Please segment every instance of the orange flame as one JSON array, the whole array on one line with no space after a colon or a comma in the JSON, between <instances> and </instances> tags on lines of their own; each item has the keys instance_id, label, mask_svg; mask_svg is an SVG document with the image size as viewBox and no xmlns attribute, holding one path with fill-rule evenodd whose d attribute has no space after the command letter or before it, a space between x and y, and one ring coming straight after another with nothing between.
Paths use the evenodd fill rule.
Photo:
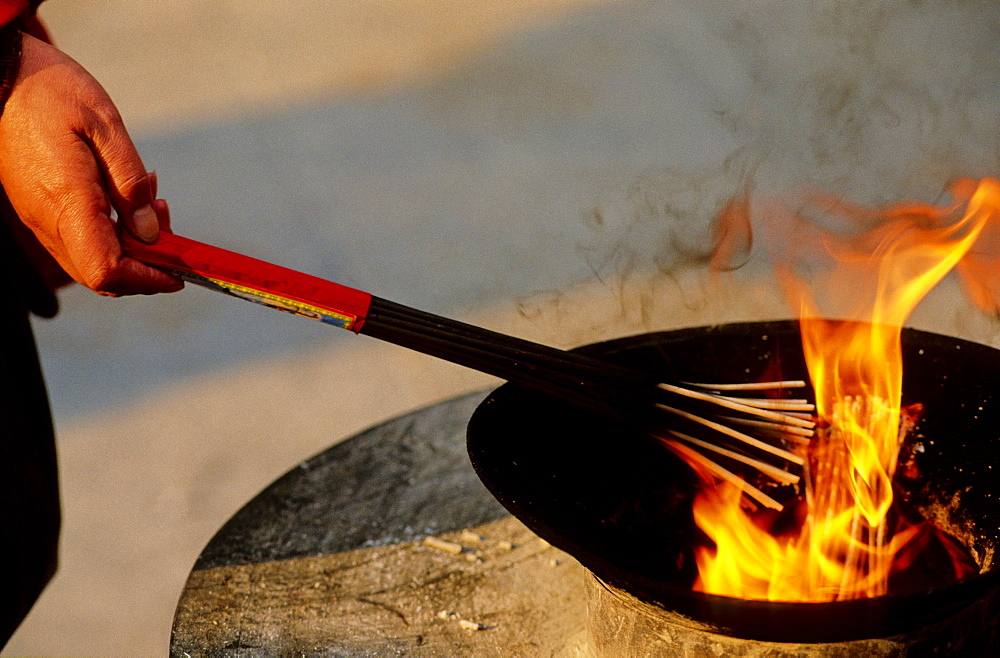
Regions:
<instances>
[{"instance_id":1,"label":"orange flame","mask_svg":"<svg viewBox=\"0 0 1000 658\"><path fill-rule=\"evenodd\" d=\"M976 277L977 272L994 272L985 254L969 252L985 231L995 239L1000 223L1000 180L986 179L977 183L962 180L951 189L955 204L946 208L915 203L892 208L881 213L874 231L849 239L822 234L822 245L836 263L811 289L835 293L839 301L858 300L845 320L823 319L813 292L785 266L778 273L786 291L800 308L803 349L816 396L817 412L827 429L811 443L806 466L804 494L792 522L774 513L746 511L739 488L700 474L706 485L697 497L693 512L697 523L715 545L697 550L699 575L695 590L734 597L778 601L820 602L884 595L892 570L906 567L900 552L925 530L924 526L890 527L887 517L893 504L892 482L905 429L901 429L902 362L900 329L918 302L950 271L957 267L967 282L976 282L972 295L981 306L997 309L988 278Z\"/></svg>"}]
</instances>

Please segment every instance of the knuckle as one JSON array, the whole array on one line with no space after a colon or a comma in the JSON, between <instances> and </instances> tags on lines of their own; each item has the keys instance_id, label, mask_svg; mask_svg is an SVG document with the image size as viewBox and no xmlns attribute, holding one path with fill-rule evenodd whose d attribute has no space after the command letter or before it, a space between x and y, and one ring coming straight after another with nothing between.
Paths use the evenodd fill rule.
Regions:
<instances>
[{"instance_id":1,"label":"knuckle","mask_svg":"<svg viewBox=\"0 0 1000 658\"><path fill-rule=\"evenodd\" d=\"M113 267L108 264L104 263L93 266L83 273L84 281L84 285L96 292L107 295L114 295L115 293L117 278Z\"/></svg>"},{"instance_id":2,"label":"knuckle","mask_svg":"<svg viewBox=\"0 0 1000 658\"><path fill-rule=\"evenodd\" d=\"M100 126L107 130L123 129L124 123L121 114L116 106L103 90L97 90L87 94L86 93L84 102L89 114L89 118L96 126Z\"/></svg>"},{"instance_id":3,"label":"knuckle","mask_svg":"<svg viewBox=\"0 0 1000 658\"><path fill-rule=\"evenodd\" d=\"M88 288L103 295L114 296L121 294L124 275L124 266L123 259L105 254L100 255L96 252L91 252L89 258L85 258L78 269L82 278L80 282Z\"/></svg>"},{"instance_id":4,"label":"knuckle","mask_svg":"<svg viewBox=\"0 0 1000 658\"><path fill-rule=\"evenodd\" d=\"M149 200L150 192L150 187L148 175L144 172L131 172L123 176L116 181L116 186L121 197L126 200L138 202L145 202Z\"/></svg>"}]
</instances>

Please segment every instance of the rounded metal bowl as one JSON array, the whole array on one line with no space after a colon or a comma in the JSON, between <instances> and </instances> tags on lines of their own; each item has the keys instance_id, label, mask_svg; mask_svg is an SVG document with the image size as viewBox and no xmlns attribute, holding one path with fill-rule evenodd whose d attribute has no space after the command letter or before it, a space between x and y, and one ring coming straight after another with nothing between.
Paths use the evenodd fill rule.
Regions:
<instances>
[{"instance_id":1,"label":"rounded metal bowl","mask_svg":"<svg viewBox=\"0 0 1000 658\"><path fill-rule=\"evenodd\" d=\"M639 598L689 618L693 626L714 628L733 636L781 642L835 642L901 634L942 619L997 589L1000 577L987 558L1000 540L1000 367L1000 350L950 337L904 329L904 404L919 402L926 408L915 431L923 437L923 452L916 455L920 483L907 493L913 506L937 508L943 520L962 531L960 539L981 564L981 574L943 587L893 582L889 596L832 603L773 603L709 595L691 591L696 572L692 549L700 536L690 513L695 481L688 467L664 448L607 420L509 383L499 388L479 406L468 427L468 450L477 474L496 498L535 533L574 556L600 579ZM612 361L661 373L665 380L752 381L776 374L786 378L807 378L796 322L785 321L723 325L641 335L580 348Z\"/></svg>"}]
</instances>

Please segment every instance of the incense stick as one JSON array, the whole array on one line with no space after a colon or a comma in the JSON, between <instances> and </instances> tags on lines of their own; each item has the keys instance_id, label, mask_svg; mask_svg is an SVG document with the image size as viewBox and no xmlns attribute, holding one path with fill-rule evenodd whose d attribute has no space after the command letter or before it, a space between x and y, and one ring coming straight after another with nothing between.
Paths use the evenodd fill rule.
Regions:
<instances>
[{"instance_id":1,"label":"incense stick","mask_svg":"<svg viewBox=\"0 0 1000 658\"><path fill-rule=\"evenodd\" d=\"M782 484L794 485L800 481L800 477L762 461L754 459L742 454L694 437L675 431L670 431L671 436L689 443L698 446L752 467Z\"/></svg>"},{"instance_id":2,"label":"incense stick","mask_svg":"<svg viewBox=\"0 0 1000 658\"><path fill-rule=\"evenodd\" d=\"M731 472L700 453L674 439L660 438L660 442L680 457L699 465L715 476L742 490L744 494L765 506L782 512L784 508L782 504Z\"/></svg>"},{"instance_id":3,"label":"incense stick","mask_svg":"<svg viewBox=\"0 0 1000 658\"><path fill-rule=\"evenodd\" d=\"M714 416L720 419L775 435L793 437L803 442L812 435L815 423L810 419L780 412L782 401L736 398L687 389L680 386L656 381L651 375L619 366L581 353L564 351L420 311L378 298L373 298L371 308L361 333L429 354L494 375L615 418L635 421L654 434L663 423L649 416L648 409L656 408L796 465L804 463L802 457L782 448L713 420L711 414L701 415L655 399L652 394L657 390L747 415L752 417ZM783 484L798 482L798 476L754 458L744 456L736 460ZM716 387L731 391L746 390L754 391L805 386L801 379L759 384L726 384ZM703 439L695 443L699 448L726 455L738 453ZM813 407L795 400L784 404L796 409ZM709 390L712 384L691 384Z\"/></svg>"}]
</instances>

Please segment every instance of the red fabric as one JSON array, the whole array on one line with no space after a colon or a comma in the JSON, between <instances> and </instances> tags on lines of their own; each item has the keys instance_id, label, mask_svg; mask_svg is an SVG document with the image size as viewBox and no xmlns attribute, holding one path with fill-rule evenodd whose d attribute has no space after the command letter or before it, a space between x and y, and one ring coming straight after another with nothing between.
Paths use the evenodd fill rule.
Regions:
<instances>
[{"instance_id":1,"label":"red fabric","mask_svg":"<svg viewBox=\"0 0 1000 658\"><path fill-rule=\"evenodd\" d=\"M24 32L44 41L51 43L47 30L42 22L36 15L36 10L43 0L0 0L0 29L20 17L22 21L20 28Z\"/></svg>"},{"instance_id":2,"label":"red fabric","mask_svg":"<svg viewBox=\"0 0 1000 658\"><path fill-rule=\"evenodd\" d=\"M26 11L32 3L27 0L0 0L0 27L5 26Z\"/></svg>"}]
</instances>

